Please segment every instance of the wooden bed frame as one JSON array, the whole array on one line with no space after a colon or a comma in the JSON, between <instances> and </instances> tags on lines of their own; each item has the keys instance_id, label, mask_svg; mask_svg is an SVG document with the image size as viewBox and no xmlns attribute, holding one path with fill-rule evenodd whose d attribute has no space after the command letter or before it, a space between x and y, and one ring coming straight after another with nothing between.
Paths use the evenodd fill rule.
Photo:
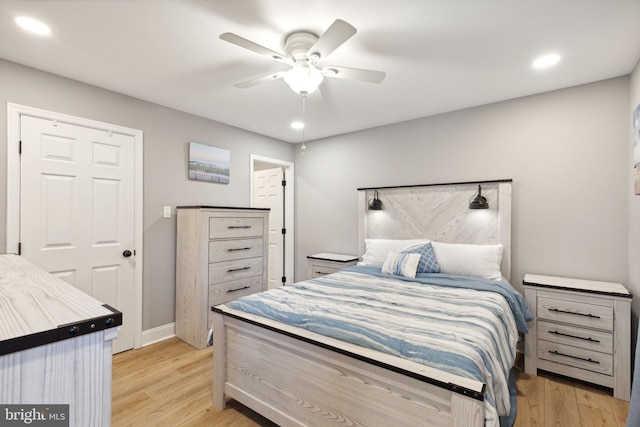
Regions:
<instances>
[{"instance_id":1,"label":"wooden bed frame","mask_svg":"<svg viewBox=\"0 0 640 427\"><path fill-rule=\"evenodd\" d=\"M484 384L403 359L371 350L257 316L231 309L223 305L215 309L213 325L213 403L216 408L223 409L227 398L234 399L282 426L335 425L367 426L382 425L423 425L427 420L430 426L480 427L484 425ZM505 277L510 278L511 180L481 182L363 189L358 190L360 219L359 223L360 253L364 253L364 239L373 238L407 239L424 238L451 243L504 244L502 270ZM468 204L480 184L491 208L481 211L469 211ZM375 190L383 204L383 211L367 211L367 205Z\"/></svg>"}]
</instances>

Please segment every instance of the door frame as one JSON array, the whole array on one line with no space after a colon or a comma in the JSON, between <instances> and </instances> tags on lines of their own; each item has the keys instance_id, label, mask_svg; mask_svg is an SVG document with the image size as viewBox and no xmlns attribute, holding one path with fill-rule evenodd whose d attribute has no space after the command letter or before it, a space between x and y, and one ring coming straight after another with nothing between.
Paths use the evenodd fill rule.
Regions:
<instances>
[{"instance_id":1,"label":"door frame","mask_svg":"<svg viewBox=\"0 0 640 427\"><path fill-rule=\"evenodd\" d=\"M284 168L286 173L285 202L285 220L287 232L285 236L285 257L286 271L284 272L287 279L286 284L291 284L295 282L294 276L295 272L294 239L295 234L294 189L294 163L292 162L250 154L250 206L253 207L254 193L254 163L257 161L271 164L275 167L279 166Z\"/></svg>"},{"instance_id":2,"label":"door frame","mask_svg":"<svg viewBox=\"0 0 640 427\"><path fill-rule=\"evenodd\" d=\"M46 110L7 102L7 185L6 192L7 196L6 215L6 253L17 253L20 239L20 193L21 189L20 174L20 157L19 148L21 121L23 115L106 131L118 133L133 137L134 143L134 239L133 243L136 255L134 261L134 291L136 312L134 318L134 348L142 347L142 312L143 256L143 132L139 130Z\"/></svg>"}]
</instances>

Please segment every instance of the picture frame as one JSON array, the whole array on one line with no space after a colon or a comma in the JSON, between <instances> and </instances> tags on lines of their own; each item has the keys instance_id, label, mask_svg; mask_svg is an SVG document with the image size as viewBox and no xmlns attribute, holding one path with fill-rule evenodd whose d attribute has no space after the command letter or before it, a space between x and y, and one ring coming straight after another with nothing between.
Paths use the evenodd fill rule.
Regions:
<instances>
[{"instance_id":1,"label":"picture frame","mask_svg":"<svg viewBox=\"0 0 640 427\"><path fill-rule=\"evenodd\" d=\"M230 180L230 150L228 150L194 142L189 142L188 158L188 178L192 180L223 184L229 184Z\"/></svg>"}]
</instances>

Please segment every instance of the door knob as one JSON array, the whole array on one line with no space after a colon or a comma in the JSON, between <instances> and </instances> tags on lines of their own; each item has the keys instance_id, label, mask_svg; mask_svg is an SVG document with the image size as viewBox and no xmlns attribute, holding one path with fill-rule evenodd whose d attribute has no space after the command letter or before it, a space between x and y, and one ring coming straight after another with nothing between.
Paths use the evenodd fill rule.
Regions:
<instances>
[{"instance_id":1,"label":"door knob","mask_svg":"<svg viewBox=\"0 0 640 427\"><path fill-rule=\"evenodd\" d=\"M133 253L129 250L125 250L122 254L123 256L127 258L131 256L132 254Z\"/></svg>"}]
</instances>

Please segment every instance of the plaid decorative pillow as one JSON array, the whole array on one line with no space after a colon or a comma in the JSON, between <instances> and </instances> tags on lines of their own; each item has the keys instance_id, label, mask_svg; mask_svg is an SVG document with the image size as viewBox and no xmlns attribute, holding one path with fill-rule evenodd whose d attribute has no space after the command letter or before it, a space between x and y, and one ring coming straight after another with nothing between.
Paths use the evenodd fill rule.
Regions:
<instances>
[{"instance_id":1,"label":"plaid decorative pillow","mask_svg":"<svg viewBox=\"0 0 640 427\"><path fill-rule=\"evenodd\" d=\"M432 246L431 241L425 245L420 246L415 248L404 251L400 253L420 254L420 259L417 270L417 273L440 273L440 268Z\"/></svg>"},{"instance_id":2,"label":"plaid decorative pillow","mask_svg":"<svg viewBox=\"0 0 640 427\"><path fill-rule=\"evenodd\" d=\"M420 258L420 254L411 254L403 252L399 253L390 253L382 267L382 272L387 274L400 275L411 278L415 278L418 265Z\"/></svg>"}]
</instances>

